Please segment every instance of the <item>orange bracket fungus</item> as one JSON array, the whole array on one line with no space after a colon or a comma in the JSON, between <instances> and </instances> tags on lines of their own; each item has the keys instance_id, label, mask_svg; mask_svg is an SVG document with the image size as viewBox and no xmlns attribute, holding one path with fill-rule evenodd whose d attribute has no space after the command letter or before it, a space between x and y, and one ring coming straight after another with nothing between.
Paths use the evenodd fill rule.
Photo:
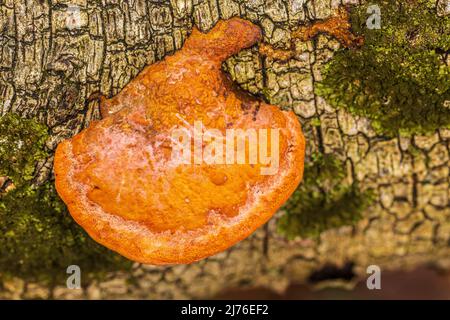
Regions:
<instances>
[{"instance_id":1,"label":"orange bracket fungus","mask_svg":"<svg viewBox=\"0 0 450 320\"><path fill-rule=\"evenodd\" d=\"M259 50L260 54L277 60L284 61L288 60L294 57L296 53L295 48L295 41L298 40L304 42L312 39L321 34L327 34L337 39L344 47L351 48L356 48L361 47L364 43L364 38L353 34L351 30L350 18L348 11L345 7L341 6L336 11L334 15L327 19L322 21L317 21L312 24L301 26L292 32L290 47L288 50L273 48L270 44L260 43Z\"/></svg>"},{"instance_id":2,"label":"orange bracket fungus","mask_svg":"<svg viewBox=\"0 0 450 320\"><path fill-rule=\"evenodd\" d=\"M293 112L282 111L277 107L263 102L235 87L221 68L222 62L232 55L257 43L261 37L260 29L248 21L235 18L220 22L207 34L194 29L181 50L159 62L147 67L118 94L110 99L100 98L103 119L92 123L89 127L73 137L60 143L56 151L54 166L57 190L75 220L98 242L132 260L148 264L172 264L189 263L223 251L248 236L268 220L296 189L303 176L305 143L300 124Z\"/></svg>"}]
</instances>

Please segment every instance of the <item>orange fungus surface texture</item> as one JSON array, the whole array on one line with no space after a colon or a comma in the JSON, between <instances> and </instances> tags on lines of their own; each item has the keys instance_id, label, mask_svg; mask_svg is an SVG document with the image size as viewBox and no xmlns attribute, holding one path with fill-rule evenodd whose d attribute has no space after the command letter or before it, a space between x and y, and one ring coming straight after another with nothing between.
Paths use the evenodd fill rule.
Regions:
<instances>
[{"instance_id":1,"label":"orange fungus surface texture","mask_svg":"<svg viewBox=\"0 0 450 320\"><path fill-rule=\"evenodd\" d=\"M265 103L236 88L221 68L222 62L232 55L257 43L261 37L260 29L248 21L235 18L220 22L207 34L194 29L181 50L159 62L147 67L118 94L110 99L101 99L102 120L94 122L86 129L72 138L61 142L56 151L54 166L57 191L67 205L71 215L96 241L132 260L148 264L176 264L193 262L223 251L248 236L268 220L293 192L301 181L303 170L305 142L298 119L293 113ZM238 143L238 135L226 140L228 132L244 132L243 144ZM278 140L269 139L278 131ZM263 174L263 169L272 166L272 170ZM272 157L272 164L267 163L268 155ZM183 149L178 148L183 143L189 147ZM239 151L244 151L243 156L238 160ZM174 136L174 132L186 134ZM257 157L251 155L256 149ZM175 145L179 152L174 154Z\"/></svg>"}]
</instances>

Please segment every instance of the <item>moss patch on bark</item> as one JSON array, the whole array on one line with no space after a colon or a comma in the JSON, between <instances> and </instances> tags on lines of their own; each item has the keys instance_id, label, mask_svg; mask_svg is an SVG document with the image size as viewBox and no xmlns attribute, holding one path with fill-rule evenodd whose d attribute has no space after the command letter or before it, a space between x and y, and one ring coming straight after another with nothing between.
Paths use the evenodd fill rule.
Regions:
<instances>
[{"instance_id":1,"label":"moss patch on bark","mask_svg":"<svg viewBox=\"0 0 450 320\"><path fill-rule=\"evenodd\" d=\"M365 36L365 45L359 49L339 51L322 70L323 80L316 87L316 93L322 96L333 106L345 109L356 115L367 117L372 121L373 128L380 134L391 136L397 135L426 134L434 131L439 128L450 128L450 68L446 63L450 47L450 16L438 16L436 10L436 1L424 0L405 1L399 0L373 1L369 4L380 7L381 29L369 29L365 23L370 16L367 12L368 5L354 8L351 13L352 26L356 34Z\"/></svg>"},{"instance_id":2,"label":"moss patch on bark","mask_svg":"<svg viewBox=\"0 0 450 320\"><path fill-rule=\"evenodd\" d=\"M371 190L361 191L357 184L349 184L345 182L345 164L333 156L319 153L314 153L310 160L305 166L305 173L302 183L283 207L285 213L278 221L278 232L289 239L293 239L297 237L317 239L323 231L349 225L353 225L361 219L364 211L374 200L373 193Z\"/></svg>"},{"instance_id":3,"label":"moss patch on bark","mask_svg":"<svg viewBox=\"0 0 450 320\"><path fill-rule=\"evenodd\" d=\"M92 278L101 276L108 271L131 268L131 262L98 244L94 241L73 221L64 204L58 196L51 181L37 187L32 183L36 162L47 157L48 153L45 148L45 142L48 138L46 127L31 119L23 119L13 114L8 114L0 118L0 176L7 176L14 183L14 188L6 192L0 193L0 274L4 276L17 276L25 280L50 282L61 281L67 277L66 270L69 265L79 265L82 272L82 280L86 281Z\"/></svg>"}]
</instances>

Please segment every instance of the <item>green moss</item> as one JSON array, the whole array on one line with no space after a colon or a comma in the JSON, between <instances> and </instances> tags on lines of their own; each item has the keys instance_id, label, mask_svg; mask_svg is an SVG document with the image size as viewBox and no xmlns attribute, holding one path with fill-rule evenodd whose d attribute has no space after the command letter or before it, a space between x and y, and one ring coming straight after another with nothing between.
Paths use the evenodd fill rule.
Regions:
<instances>
[{"instance_id":1,"label":"green moss","mask_svg":"<svg viewBox=\"0 0 450 320\"><path fill-rule=\"evenodd\" d=\"M34 281L61 281L67 277L66 268L71 264L79 265L82 271L82 279L86 281L94 277L98 277L108 271L131 268L131 262L112 252L92 240L71 218L64 204L58 196L52 183L48 182L40 186L34 186L29 182L33 176L36 160L43 159L47 154L45 147L45 142L48 137L46 128L33 120L22 119L15 115L6 115L0 119L0 127L2 143L0 149L0 175L6 175L13 180L15 188L8 192L0 195L0 274L8 276L15 276Z\"/></svg>"},{"instance_id":2,"label":"green moss","mask_svg":"<svg viewBox=\"0 0 450 320\"><path fill-rule=\"evenodd\" d=\"M0 176L7 176L15 182L19 184L32 179L35 168L36 161L44 159L49 155L45 150L45 142L48 136L46 127L30 119L23 119L14 114L7 114L1 118L0 123Z\"/></svg>"},{"instance_id":3,"label":"green moss","mask_svg":"<svg viewBox=\"0 0 450 320\"><path fill-rule=\"evenodd\" d=\"M299 236L303 238L318 238L323 231L348 225L353 225L362 218L362 212L373 202L373 195L372 191L360 191L358 184L346 185L344 181L345 177L344 169L346 165L331 155L324 155L317 153L312 155L310 162L305 164L305 174L302 182L298 188L287 202L283 209L287 212L278 220L278 232L285 236L289 239L293 239Z\"/></svg>"},{"instance_id":4,"label":"green moss","mask_svg":"<svg viewBox=\"0 0 450 320\"><path fill-rule=\"evenodd\" d=\"M444 103L450 99L450 67L444 63L444 54L450 50L450 16L440 17L436 15L435 1L423 0L406 1L396 0L372 1L370 5L377 4L381 11L381 29L368 29L365 22L369 16L366 12L367 6L355 8L351 14L353 31L365 37L365 43L362 48L354 50L340 50L323 69L323 81L317 85L316 92L323 97L333 106L346 109L352 113L371 119L374 128L378 133L393 136L399 133L404 135L429 133L443 127L450 127L450 109Z\"/></svg>"},{"instance_id":5,"label":"green moss","mask_svg":"<svg viewBox=\"0 0 450 320\"><path fill-rule=\"evenodd\" d=\"M310 122L312 126L319 127L320 127L321 123L321 122L320 118L316 117L318 118L313 118Z\"/></svg>"}]
</instances>

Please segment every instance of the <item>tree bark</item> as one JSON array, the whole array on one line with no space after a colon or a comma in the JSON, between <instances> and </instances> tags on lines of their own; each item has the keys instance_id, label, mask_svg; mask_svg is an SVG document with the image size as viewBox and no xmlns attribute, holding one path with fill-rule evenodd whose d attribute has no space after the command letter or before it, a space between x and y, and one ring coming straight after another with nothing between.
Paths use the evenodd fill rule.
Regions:
<instances>
[{"instance_id":1,"label":"tree bark","mask_svg":"<svg viewBox=\"0 0 450 320\"><path fill-rule=\"evenodd\" d=\"M201 298L210 297L228 287L260 285L282 291L290 282L305 282L311 274L327 264L343 267L347 263L353 263L353 272L359 277L365 277L367 266L377 264L382 270L411 268L423 263L432 264L446 270L450 269L449 148L450 130L441 130L433 135L390 139L376 135L366 120L332 108L322 99L314 94L315 83L320 80L320 67L330 59L340 44L326 35L304 44L301 54L286 64L258 56L256 48L245 50L224 65L237 83L252 93L266 92L270 102L295 111L301 120L307 138L308 152L318 150L334 154L347 163L348 180L376 189L379 197L356 226L329 230L323 233L318 241L308 240L287 241L275 232L276 217L249 238L223 253L191 265L168 267L135 265L131 272L111 274L107 280L79 290L67 290L63 282L50 288L16 279L5 282L0 296L24 298L187 298ZM47 145L52 151L60 141L75 134L99 117L98 102L85 102L91 94L99 91L108 96L114 96L147 65L159 60L180 48L194 25L205 32L219 20L239 16L260 25L264 32L264 42L287 47L291 30L303 22L325 18L342 3L359 3L359 1L283 0L172 0L168 1L152 0L51 0L2 0L0 4L0 113L14 112L26 117L36 116L51 129L51 138ZM52 158L39 167L39 181L51 178ZM312 117L320 117L320 127L311 125ZM412 155L410 145L421 151Z\"/></svg>"}]
</instances>

